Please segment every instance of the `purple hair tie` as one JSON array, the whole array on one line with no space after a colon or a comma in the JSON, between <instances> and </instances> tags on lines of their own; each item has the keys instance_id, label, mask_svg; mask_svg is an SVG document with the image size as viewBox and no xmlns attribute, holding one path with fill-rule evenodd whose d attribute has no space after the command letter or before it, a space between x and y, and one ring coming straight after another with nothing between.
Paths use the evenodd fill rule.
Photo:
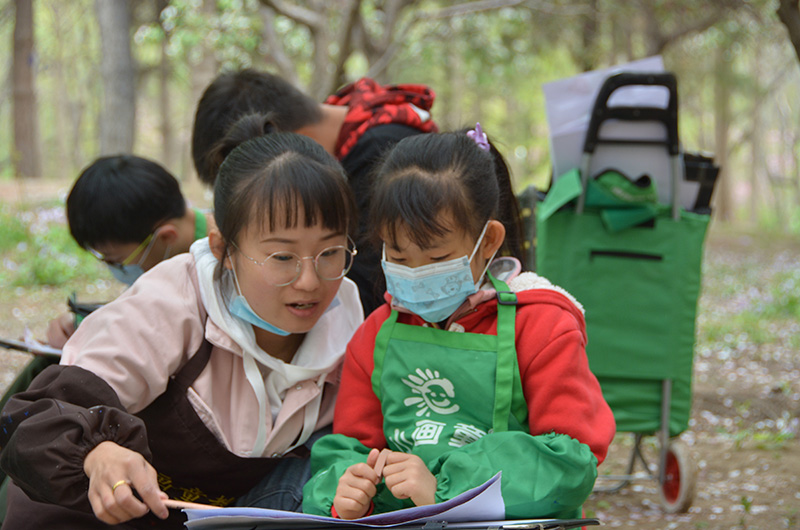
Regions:
<instances>
[{"instance_id":1,"label":"purple hair tie","mask_svg":"<svg viewBox=\"0 0 800 530\"><path fill-rule=\"evenodd\" d=\"M465 134L470 138L477 144L479 148L487 152L491 151L487 136L482 130L480 123L476 123L475 129L469 131Z\"/></svg>"}]
</instances>

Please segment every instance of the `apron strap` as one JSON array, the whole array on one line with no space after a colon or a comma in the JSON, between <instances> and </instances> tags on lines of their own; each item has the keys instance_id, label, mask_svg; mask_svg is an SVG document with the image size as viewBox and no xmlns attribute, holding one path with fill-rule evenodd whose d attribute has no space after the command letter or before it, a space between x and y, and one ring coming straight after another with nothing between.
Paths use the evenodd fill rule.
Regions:
<instances>
[{"instance_id":1,"label":"apron strap","mask_svg":"<svg viewBox=\"0 0 800 530\"><path fill-rule=\"evenodd\" d=\"M507 284L494 278L491 273L487 274L497 293L498 302L497 309L498 314L497 327L498 344L495 389L495 397L493 417L493 432L502 432L508 430L508 421L511 410L516 364L515 331L516 305L517 301L516 294L510 290Z\"/></svg>"},{"instance_id":2,"label":"apron strap","mask_svg":"<svg viewBox=\"0 0 800 530\"><path fill-rule=\"evenodd\" d=\"M213 345L204 337L200 346L196 353L173 377L176 383L182 390L186 391L190 387L206 366L210 358Z\"/></svg>"},{"instance_id":3,"label":"apron strap","mask_svg":"<svg viewBox=\"0 0 800 530\"><path fill-rule=\"evenodd\" d=\"M382 325L375 339L374 358L374 365L371 380L373 391L380 402L381 399L380 380L383 370L383 366L388 343L391 336L393 327L397 320L398 314L397 310L392 310L389 317Z\"/></svg>"}]
</instances>

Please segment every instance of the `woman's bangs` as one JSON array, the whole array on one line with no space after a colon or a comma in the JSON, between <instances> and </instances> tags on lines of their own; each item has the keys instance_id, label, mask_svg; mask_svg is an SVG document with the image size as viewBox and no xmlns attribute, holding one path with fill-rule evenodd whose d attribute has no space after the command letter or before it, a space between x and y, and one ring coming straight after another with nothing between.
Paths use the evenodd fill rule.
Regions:
<instances>
[{"instance_id":1,"label":"woman's bangs","mask_svg":"<svg viewBox=\"0 0 800 530\"><path fill-rule=\"evenodd\" d=\"M254 202L253 209L258 217L263 220L265 228L272 232L276 227L295 228L301 223L307 228L319 224L325 228L336 232L347 233L354 208L345 179L332 169L321 165L311 171L307 168L300 167L308 164L286 164L279 168L272 168L274 173L271 178L259 179L259 189L254 191Z\"/></svg>"}]
</instances>

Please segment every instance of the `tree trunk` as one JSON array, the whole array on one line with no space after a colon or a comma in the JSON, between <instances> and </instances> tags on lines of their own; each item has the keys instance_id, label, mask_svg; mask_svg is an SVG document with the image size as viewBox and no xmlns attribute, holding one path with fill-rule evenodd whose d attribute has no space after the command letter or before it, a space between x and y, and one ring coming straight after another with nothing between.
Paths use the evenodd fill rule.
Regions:
<instances>
[{"instance_id":1,"label":"tree trunk","mask_svg":"<svg viewBox=\"0 0 800 530\"><path fill-rule=\"evenodd\" d=\"M104 94L104 103L100 118L100 155L128 153L133 151L135 125L135 90L136 84L135 67L131 53L130 40L130 19L129 2L125 0L95 0L95 8L100 30L102 53L101 66Z\"/></svg>"},{"instance_id":2,"label":"tree trunk","mask_svg":"<svg viewBox=\"0 0 800 530\"><path fill-rule=\"evenodd\" d=\"M587 72L593 70L596 66L598 55L597 51L598 33L598 19L599 17L597 0L589 0L586 2L587 8L587 12L582 21L582 47L580 61L579 65L582 71Z\"/></svg>"},{"instance_id":3,"label":"tree trunk","mask_svg":"<svg viewBox=\"0 0 800 530\"><path fill-rule=\"evenodd\" d=\"M175 172L175 167L176 151L174 134L173 134L169 87L171 68L169 57L167 51L169 39L169 32L162 26L164 33L164 37L161 42L161 54L159 66L159 96L160 116L161 122L160 126L162 138L162 164L172 172ZM160 23L161 18L160 14L168 5L168 0L159 0L157 4L156 23Z\"/></svg>"},{"instance_id":4,"label":"tree trunk","mask_svg":"<svg viewBox=\"0 0 800 530\"><path fill-rule=\"evenodd\" d=\"M464 111L476 112L476 109L466 107L464 88L467 84L463 77L462 52L462 47L450 41L449 45L445 42L441 42L443 53L447 55L447 60L443 62L447 79L452 81L437 88L437 92L447 90L443 97L437 98L437 106L441 105L438 110L443 111L437 113L436 121L442 130L452 130L461 126L465 121ZM458 33L451 19L447 22L450 28L446 38L455 39ZM474 116L480 116L477 112Z\"/></svg>"},{"instance_id":5,"label":"tree trunk","mask_svg":"<svg viewBox=\"0 0 800 530\"><path fill-rule=\"evenodd\" d=\"M717 49L716 70L714 81L715 133L715 143L716 161L720 168L719 180L714 198L714 204L716 216L719 220L728 222L732 220L733 214L733 187L730 178L731 174L728 167L728 131L730 123L730 107L729 103L730 93L729 85L730 71L730 66L725 57L727 47L721 46Z\"/></svg>"},{"instance_id":6,"label":"tree trunk","mask_svg":"<svg viewBox=\"0 0 800 530\"><path fill-rule=\"evenodd\" d=\"M275 30L275 10L266 5L261 4L259 10L262 23L262 37L267 49L266 60L276 66L278 70L278 74L286 81L295 86L300 86L294 61L285 53L280 39Z\"/></svg>"},{"instance_id":7,"label":"tree trunk","mask_svg":"<svg viewBox=\"0 0 800 530\"><path fill-rule=\"evenodd\" d=\"M331 93L333 85L333 77L335 72L335 68L332 63L329 51L330 47L333 42L331 33L331 29L327 23L309 26L313 42L313 47L314 51L312 59L312 68L311 79L308 88L308 94L317 101L321 101ZM323 5L316 3L312 5L316 11L329 17L331 12L324 9Z\"/></svg>"},{"instance_id":8,"label":"tree trunk","mask_svg":"<svg viewBox=\"0 0 800 530\"><path fill-rule=\"evenodd\" d=\"M783 143L785 154L781 159L784 161L785 167L784 173L791 179L795 193L795 207L800 209L800 156L797 155L800 153L800 135L793 132L791 136L793 141L789 142ZM791 159L791 172L789 169L789 159ZM800 130L797 126L793 131ZM790 136L787 132L783 137Z\"/></svg>"},{"instance_id":9,"label":"tree trunk","mask_svg":"<svg viewBox=\"0 0 800 530\"><path fill-rule=\"evenodd\" d=\"M202 48L201 58L199 63L191 65L190 73L191 79L191 93L192 103L190 107L191 114L186 123L194 123L194 117L197 105L204 91L216 76L220 66L212 51L204 39L201 44ZM191 172L196 173L192 160L191 151L191 141L184 145L182 156L182 174L187 175ZM215 0L203 0L198 9L205 16L212 17L216 15L217 9Z\"/></svg>"},{"instance_id":10,"label":"tree trunk","mask_svg":"<svg viewBox=\"0 0 800 530\"><path fill-rule=\"evenodd\" d=\"M763 133L762 107L760 89L758 81L761 78L757 75L754 81L752 103L752 122L751 153L750 184L750 195L749 199L750 213L750 222L754 225L758 224L759 197L760 193L759 186L762 156L761 136ZM754 71L760 75L760 50L756 44L754 60Z\"/></svg>"},{"instance_id":11,"label":"tree trunk","mask_svg":"<svg viewBox=\"0 0 800 530\"><path fill-rule=\"evenodd\" d=\"M72 159L68 145L69 136L68 125L70 118L70 101L67 77L65 73L65 51L63 46L57 46L54 51L53 66L53 72L56 82L48 98L55 103L55 127L57 132L55 140L58 164L58 168L63 171L67 170L71 173L74 169L73 165L66 166ZM54 17L53 36L57 42L65 42L64 27L63 5L55 4L50 6Z\"/></svg>"},{"instance_id":12,"label":"tree trunk","mask_svg":"<svg viewBox=\"0 0 800 530\"><path fill-rule=\"evenodd\" d=\"M33 0L15 0L14 52L13 61L13 112L14 146L13 158L16 176L21 177L38 177L42 175L38 131L38 112L35 89L34 66Z\"/></svg>"},{"instance_id":13,"label":"tree trunk","mask_svg":"<svg viewBox=\"0 0 800 530\"><path fill-rule=\"evenodd\" d=\"M798 60L800 60L800 2L797 0L780 0L776 13L781 21L786 27L792 44L795 50Z\"/></svg>"}]
</instances>

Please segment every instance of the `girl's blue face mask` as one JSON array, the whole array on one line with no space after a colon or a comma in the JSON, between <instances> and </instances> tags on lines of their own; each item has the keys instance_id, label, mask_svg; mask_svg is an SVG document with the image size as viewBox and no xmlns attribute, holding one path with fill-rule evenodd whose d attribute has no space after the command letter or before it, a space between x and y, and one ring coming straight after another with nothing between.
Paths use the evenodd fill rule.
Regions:
<instances>
[{"instance_id":1,"label":"girl's blue face mask","mask_svg":"<svg viewBox=\"0 0 800 530\"><path fill-rule=\"evenodd\" d=\"M477 282L473 280L471 261L480 246L488 226L487 222L470 256L465 256L444 262L433 263L414 268L386 261L385 248L383 249L382 266L386 279L388 293L401 305L428 322L434 323L441 322L454 313L469 296L477 292L477 288L486 269L482 273Z\"/></svg>"},{"instance_id":2,"label":"girl's blue face mask","mask_svg":"<svg viewBox=\"0 0 800 530\"><path fill-rule=\"evenodd\" d=\"M237 293L228 303L228 311L234 316L264 330L279 336L288 336L290 332L282 329L268 322L259 316L252 308L247 301L241 290L232 260L229 252L228 256L231 261L231 269L234 279Z\"/></svg>"}]
</instances>

